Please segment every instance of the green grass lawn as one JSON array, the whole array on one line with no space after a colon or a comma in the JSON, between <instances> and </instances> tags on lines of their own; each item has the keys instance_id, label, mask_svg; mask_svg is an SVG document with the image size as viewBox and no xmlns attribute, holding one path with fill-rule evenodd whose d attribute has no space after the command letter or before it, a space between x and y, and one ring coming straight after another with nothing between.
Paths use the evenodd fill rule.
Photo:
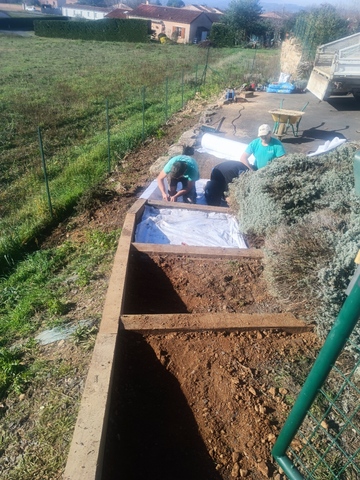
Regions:
<instances>
[{"instance_id":1,"label":"green grass lawn","mask_svg":"<svg viewBox=\"0 0 360 480\"><path fill-rule=\"evenodd\" d=\"M228 84L241 85L245 74L258 65L266 78L277 73L269 57L277 56L278 52L266 51L255 54L250 50L228 49L206 49L190 45L131 44L39 38L34 36L26 37L1 36L2 75L0 79L0 145L2 152L0 163L0 268L5 269L20 257L25 245L47 228L62 219L71 210L83 193L100 181L125 153L133 148L146 137L154 134L172 113L182 108L183 104L198 92L205 96L218 92ZM53 219L50 215L50 206L46 192L39 140L40 132L43 145L43 153L47 171ZM107 117L109 122L110 144L110 163L108 155Z\"/></svg>"}]
</instances>

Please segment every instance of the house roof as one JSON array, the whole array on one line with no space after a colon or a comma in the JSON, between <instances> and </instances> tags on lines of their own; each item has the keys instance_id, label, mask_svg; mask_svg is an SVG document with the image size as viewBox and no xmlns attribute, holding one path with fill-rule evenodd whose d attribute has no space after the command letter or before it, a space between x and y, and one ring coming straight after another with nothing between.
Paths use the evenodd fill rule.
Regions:
<instances>
[{"instance_id":1,"label":"house roof","mask_svg":"<svg viewBox=\"0 0 360 480\"><path fill-rule=\"evenodd\" d=\"M186 5L183 7L181 7L185 9L201 11L205 13L210 13L223 14L223 12L219 9L215 7L215 8L204 5L190 4L192 5Z\"/></svg>"},{"instance_id":2,"label":"house roof","mask_svg":"<svg viewBox=\"0 0 360 480\"><path fill-rule=\"evenodd\" d=\"M259 17L271 19L278 20L286 18L286 15L281 14L274 12L266 12L259 15L261 16Z\"/></svg>"},{"instance_id":3,"label":"house roof","mask_svg":"<svg viewBox=\"0 0 360 480\"><path fill-rule=\"evenodd\" d=\"M129 13L130 18L136 17L154 20L160 20L167 21L176 22L184 24L190 24L201 15L205 14L200 11L189 10L182 8L168 7L164 7L155 5L145 4L141 4L136 8Z\"/></svg>"},{"instance_id":4,"label":"house roof","mask_svg":"<svg viewBox=\"0 0 360 480\"><path fill-rule=\"evenodd\" d=\"M126 8L117 8L106 15L106 18L119 18L123 19L128 18L128 13L133 9L129 8L125 9Z\"/></svg>"}]
</instances>

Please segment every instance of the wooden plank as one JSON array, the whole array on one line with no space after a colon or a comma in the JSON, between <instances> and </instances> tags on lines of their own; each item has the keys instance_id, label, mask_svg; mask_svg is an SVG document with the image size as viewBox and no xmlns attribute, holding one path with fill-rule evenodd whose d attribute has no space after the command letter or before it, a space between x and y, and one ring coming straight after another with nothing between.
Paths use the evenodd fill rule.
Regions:
<instances>
[{"instance_id":1,"label":"wooden plank","mask_svg":"<svg viewBox=\"0 0 360 480\"><path fill-rule=\"evenodd\" d=\"M121 315L121 328L127 330L147 332L155 333L176 331L180 332L214 330L231 330L236 331L267 330L271 329L282 330L297 333L309 331L313 331L313 325L306 324L289 313L264 314L216 313L209 313L207 314L165 314Z\"/></svg>"},{"instance_id":2,"label":"wooden plank","mask_svg":"<svg viewBox=\"0 0 360 480\"><path fill-rule=\"evenodd\" d=\"M120 316L122 308L127 274L128 260L136 222L136 213L128 213L125 218L122 230L114 260L113 267L105 300L101 323L100 324L99 333L117 333L118 329Z\"/></svg>"},{"instance_id":3,"label":"wooden plank","mask_svg":"<svg viewBox=\"0 0 360 480\"><path fill-rule=\"evenodd\" d=\"M132 205L128 211L128 214L135 214L136 216L136 220L138 221L142 216L144 210L147 203L147 201L146 199L142 199L140 198Z\"/></svg>"},{"instance_id":4,"label":"wooden plank","mask_svg":"<svg viewBox=\"0 0 360 480\"><path fill-rule=\"evenodd\" d=\"M135 250L139 252L152 254L168 254L185 255L199 257L217 258L221 257L228 258L257 258L261 259L264 255L262 250L253 248L246 249L242 248L205 247L182 245L158 244L152 244L133 242L131 246L132 250Z\"/></svg>"},{"instance_id":5,"label":"wooden plank","mask_svg":"<svg viewBox=\"0 0 360 480\"><path fill-rule=\"evenodd\" d=\"M207 212L211 212L226 213L230 215L233 214L229 208L230 207L218 207L206 205L194 204L190 204L179 202L169 202L157 200L147 200L147 204L154 207L159 208L170 208L179 209L194 210Z\"/></svg>"},{"instance_id":6,"label":"wooden plank","mask_svg":"<svg viewBox=\"0 0 360 480\"><path fill-rule=\"evenodd\" d=\"M110 402L112 383L114 358L116 346L117 335L102 335L98 334L83 393L79 412L72 440L65 470L63 476L63 480L97 480L101 476Z\"/></svg>"},{"instance_id":7,"label":"wooden plank","mask_svg":"<svg viewBox=\"0 0 360 480\"><path fill-rule=\"evenodd\" d=\"M101 321L87 377L68 457L63 480L77 480L81 479L94 480L100 478L101 473L108 420L108 415L112 382L115 351L125 291L129 254L138 216L144 207L145 201L141 200L135 203L125 218L115 257L107 292Z\"/></svg>"}]
</instances>

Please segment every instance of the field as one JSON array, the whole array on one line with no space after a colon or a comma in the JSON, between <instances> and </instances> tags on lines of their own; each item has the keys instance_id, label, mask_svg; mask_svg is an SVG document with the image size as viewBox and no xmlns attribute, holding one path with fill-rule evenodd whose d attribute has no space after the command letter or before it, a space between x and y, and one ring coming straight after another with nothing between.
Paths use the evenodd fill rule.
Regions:
<instances>
[{"instance_id":1,"label":"field","mask_svg":"<svg viewBox=\"0 0 360 480\"><path fill-rule=\"evenodd\" d=\"M230 82L238 85L243 83L244 75L254 64L254 54L248 50L211 50L210 56L208 50L194 46L140 45L54 40L31 37L2 36L0 51L2 57L0 143L2 149L0 195L1 232L0 247L0 265L3 269L10 265L50 227L63 218L71 211L82 194L89 191L112 170L121 168L121 161L125 154L145 140L150 135L162 136L162 126L174 112L182 108L185 102L196 95L206 96L216 93ZM264 68L273 52L259 52L256 58L257 64L268 78L274 75L274 66ZM44 163L46 170L48 187L44 178Z\"/></svg>"}]
</instances>

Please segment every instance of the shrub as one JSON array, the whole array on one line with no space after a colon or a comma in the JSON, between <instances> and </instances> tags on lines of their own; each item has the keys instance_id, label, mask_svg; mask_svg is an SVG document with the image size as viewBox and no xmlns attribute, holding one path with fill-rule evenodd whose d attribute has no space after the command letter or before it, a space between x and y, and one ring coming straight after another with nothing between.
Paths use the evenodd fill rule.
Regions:
<instances>
[{"instance_id":1,"label":"shrub","mask_svg":"<svg viewBox=\"0 0 360 480\"><path fill-rule=\"evenodd\" d=\"M290 310L307 320L316 322L318 333L323 337L327 334L338 313L345 298L345 291L355 267L354 259L360 246L360 198L355 195L354 185L353 164L354 153L360 146L354 143L348 143L324 155L312 157L296 154L275 160L266 167L256 172L246 172L230 185L230 204L236 210L241 230L246 234L265 236L265 274L271 290L279 299L286 309Z\"/></svg>"}]
</instances>

